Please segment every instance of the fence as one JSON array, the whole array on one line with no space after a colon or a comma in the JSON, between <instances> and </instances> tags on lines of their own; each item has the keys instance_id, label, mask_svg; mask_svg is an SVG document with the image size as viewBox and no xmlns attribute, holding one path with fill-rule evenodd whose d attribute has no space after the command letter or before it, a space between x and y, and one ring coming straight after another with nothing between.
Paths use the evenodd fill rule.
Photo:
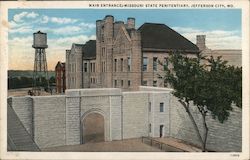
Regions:
<instances>
[{"instance_id":1,"label":"fence","mask_svg":"<svg viewBox=\"0 0 250 160\"><path fill-rule=\"evenodd\" d=\"M142 143L148 144L149 145L153 147L155 147L163 151L168 152L185 152L185 151L180 149L173 146L170 146L162 142L156 140L150 137L142 137Z\"/></svg>"}]
</instances>

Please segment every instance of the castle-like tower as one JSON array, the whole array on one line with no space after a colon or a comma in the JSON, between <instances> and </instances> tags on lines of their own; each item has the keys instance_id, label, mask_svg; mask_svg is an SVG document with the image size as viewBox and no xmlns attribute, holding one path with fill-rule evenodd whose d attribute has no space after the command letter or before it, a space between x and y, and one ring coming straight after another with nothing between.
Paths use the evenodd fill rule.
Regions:
<instances>
[{"instance_id":1,"label":"castle-like tower","mask_svg":"<svg viewBox=\"0 0 250 160\"><path fill-rule=\"evenodd\" d=\"M102 20L96 20L96 63L97 71L101 72L98 76L97 81L98 86L103 87L111 87L122 86L128 88L135 88L132 86L140 86L141 82L141 43L140 36L139 32L135 28L135 19L130 17L127 20L127 24L121 21L114 22L114 16L108 15Z\"/></svg>"},{"instance_id":2,"label":"castle-like tower","mask_svg":"<svg viewBox=\"0 0 250 160\"><path fill-rule=\"evenodd\" d=\"M163 62L168 57L169 53L177 50L187 54L193 54L199 52L198 47L188 40L164 24L152 23L145 23L137 29L135 27L135 18L129 17L126 22L120 21L114 21L114 16L108 15L101 20L96 20L96 40L91 40L82 45L73 44L71 50L66 51L66 79L68 89L75 88L121 88L126 91L138 90L139 86L143 85L152 86L159 86L161 87L165 85L162 79L158 78L164 68L158 64L158 61Z\"/></svg>"}]
</instances>

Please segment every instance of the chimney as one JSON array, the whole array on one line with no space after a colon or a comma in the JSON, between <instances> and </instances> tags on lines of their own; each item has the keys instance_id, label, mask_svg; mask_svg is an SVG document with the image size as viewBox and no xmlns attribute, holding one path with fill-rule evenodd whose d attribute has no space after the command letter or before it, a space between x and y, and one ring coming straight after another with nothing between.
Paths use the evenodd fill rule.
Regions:
<instances>
[{"instance_id":1,"label":"chimney","mask_svg":"<svg viewBox=\"0 0 250 160\"><path fill-rule=\"evenodd\" d=\"M196 44L199 49L200 51L201 49L201 51L206 49L207 48L205 43L206 39L206 35L197 35L196 38Z\"/></svg>"},{"instance_id":2,"label":"chimney","mask_svg":"<svg viewBox=\"0 0 250 160\"><path fill-rule=\"evenodd\" d=\"M135 18L129 17L127 19L127 28L130 29L135 28Z\"/></svg>"}]
</instances>

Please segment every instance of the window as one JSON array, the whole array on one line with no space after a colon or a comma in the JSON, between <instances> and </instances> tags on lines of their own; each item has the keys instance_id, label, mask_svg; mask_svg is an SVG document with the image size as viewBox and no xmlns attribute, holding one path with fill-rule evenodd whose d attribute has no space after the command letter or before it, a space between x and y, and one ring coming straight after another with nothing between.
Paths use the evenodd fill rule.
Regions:
<instances>
[{"instance_id":1,"label":"window","mask_svg":"<svg viewBox=\"0 0 250 160\"><path fill-rule=\"evenodd\" d=\"M143 81L142 84L143 86L147 86L147 81Z\"/></svg>"},{"instance_id":2,"label":"window","mask_svg":"<svg viewBox=\"0 0 250 160\"><path fill-rule=\"evenodd\" d=\"M104 26L102 26L101 35L101 41L104 42Z\"/></svg>"},{"instance_id":3,"label":"window","mask_svg":"<svg viewBox=\"0 0 250 160\"><path fill-rule=\"evenodd\" d=\"M95 72L95 63L93 63L93 72Z\"/></svg>"},{"instance_id":4,"label":"window","mask_svg":"<svg viewBox=\"0 0 250 160\"><path fill-rule=\"evenodd\" d=\"M160 103L160 112L164 112L164 103Z\"/></svg>"},{"instance_id":5,"label":"window","mask_svg":"<svg viewBox=\"0 0 250 160\"><path fill-rule=\"evenodd\" d=\"M105 72L105 62L103 62L103 72Z\"/></svg>"},{"instance_id":6,"label":"window","mask_svg":"<svg viewBox=\"0 0 250 160\"><path fill-rule=\"evenodd\" d=\"M91 73L93 68L92 67L92 63L90 63L90 71Z\"/></svg>"},{"instance_id":7,"label":"window","mask_svg":"<svg viewBox=\"0 0 250 160\"><path fill-rule=\"evenodd\" d=\"M131 61L130 57L127 58L128 62L127 60L128 64L127 63L128 67L128 69L127 67L128 73L131 69Z\"/></svg>"},{"instance_id":8,"label":"window","mask_svg":"<svg viewBox=\"0 0 250 160\"><path fill-rule=\"evenodd\" d=\"M114 62L114 72L118 71L117 70L117 59L115 59Z\"/></svg>"},{"instance_id":9,"label":"window","mask_svg":"<svg viewBox=\"0 0 250 160\"><path fill-rule=\"evenodd\" d=\"M149 102L148 107L149 112L151 112L151 102Z\"/></svg>"},{"instance_id":10,"label":"window","mask_svg":"<svg viewBox=\"0 0 250 160\"><path fill-rule=\"evenodd\" d=\"M156 87L157 87L157 81L153 81L153 86Z\"/></svg>"},{"instance_id":11,"label":"window","mask_svg":"<svg viewBox=\"0 0 250 160\"><path fill-rule=\"evenodd\" d=\"M131 83L130 79L129 81L128 79L128 87L130 87Z\"/></svg>"},{"instance_id":12,"label":"window","mask_svg":"<svg viewBox=\"0 0 250 160\"><path fill-rule=\"evenodd\" d=\"M84 63L84 72L87 72L87 63Z\"/></svg>"},{"instance_id":13,"label":"window","mask_svg":"<svg viewBox=\"0 0 250 160\"><path fill-rule=\"evenodd\" d=\"M101 72L103 72L103 62L101 62Z\"/></svg>"},{"instance_id":14,"label":"window","mask_svg":"<svg viewBox=\"0 0 250 160\"><path fill-rule=\"evenodd\" d=\"M105 66L105 62L103 60L102 65L101 71L104 72L105 72L106 68Z\"/></svg>"},{"instance_id":15,"label":"window","mask_svg":"<svg viewBox=\"0 0 250 160\"><path fill-rule=\"evenodd\" d=\"M103 46L102 51L102 55L104 58L105 54L105 48Z\"/></svg>"},{"instance_id":16,"label":"window","mask_svg":"<svg viewBox=\"0 0 250 160\"><path fill-rule=\"evenodd\" d=\"M116 89L117 85L117 80L114 80L114 86Z\"/></svg>"},{"instance_id":17,"label":"window","mask_svg":"<svg viewBox=\"0 0 250 160\"><path fill-rule=\"evenodd\" d=\"M149 133L151 133L151 122L149 125Z\"/></svg>"},{"instance_id":18,"label":"window","mask_svg":"<svg viewBox=\"0 0 250 160\"><path fill-rule=\"evenodd\" d=\"M121 58L121 72L123 72L123 58Z\"/></svg>"},{"instance_id":19,"label":"window","mask_svg":"<svg viewBox=\"0 0 250 160\"><path fill-rule=\"evenodd\" d=\"M143 71L147 71L148 59L147 57L143 57Z\"/></svg>"},{"instance_id":20,"label":"window","mask_svg":"<svg viewBox=\"0 0 250 160\"><path fill-rule=\"evenodd\" d=\"M157 71L157 57L153 57L153 71Z\"/></svg>"},{"instance_id":21,"label":"window","mask_svg":"<svg viewBox=\"0 0 250 160\"><path fill-rule=\"evenodd\" d=\"M123 87L123 80L121 80L121 87Z\"/></svg>"}]
</instances>

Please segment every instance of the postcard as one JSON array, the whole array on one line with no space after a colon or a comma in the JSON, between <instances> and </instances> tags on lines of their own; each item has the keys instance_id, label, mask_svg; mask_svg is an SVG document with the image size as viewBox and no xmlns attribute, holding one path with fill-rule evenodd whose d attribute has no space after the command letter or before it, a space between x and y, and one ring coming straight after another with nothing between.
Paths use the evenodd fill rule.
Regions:
<instances>
[{"instance_id":1,"label":"postcard","mask_svg":"<svg viewBox=\"0 0 250 160\"><path fill-rule=\"evenodd\" d=\"M1 31L0 55L1 123L1 159L8 159L228 159L237 159L242 160L249 159L249 19L249 1L62 1L24 1L2 2L0 4Z\"/></svg>"}]
</instances>

